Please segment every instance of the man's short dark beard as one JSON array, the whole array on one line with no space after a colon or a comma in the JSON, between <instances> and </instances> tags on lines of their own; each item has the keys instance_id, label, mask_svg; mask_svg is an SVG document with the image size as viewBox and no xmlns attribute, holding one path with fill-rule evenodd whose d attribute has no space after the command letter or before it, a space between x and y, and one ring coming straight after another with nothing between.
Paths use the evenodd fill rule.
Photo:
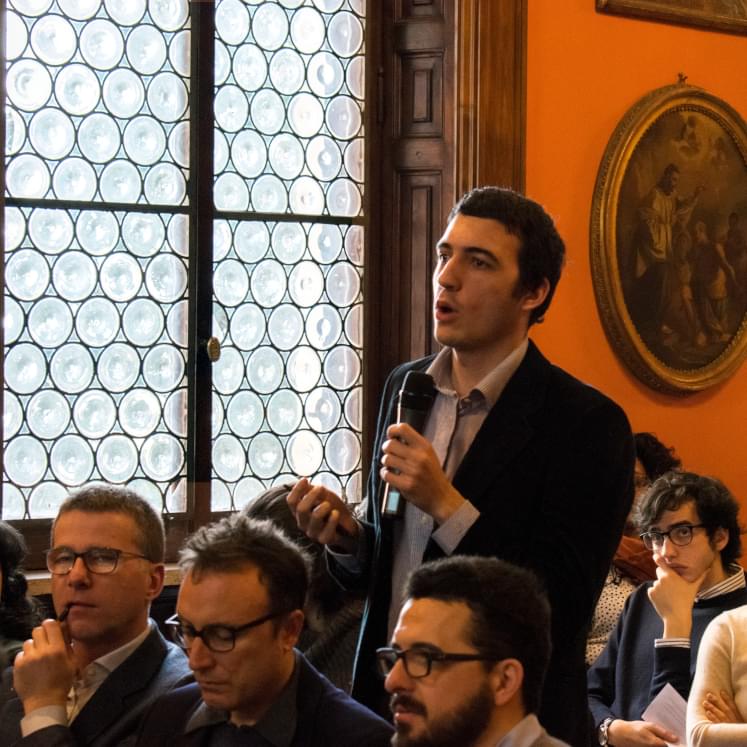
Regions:
<instances>
[{"instance_id":1,"label":"man's short dark beard","mask_svg":"<svg viewBox=\"0 0 747 747\"><path fill-rule=\"evenodd\" d=\"M486 682L481 689L468 701L449 714L437 716L430 721L425 734L418 738L410 738L408 725L403 731L398 730L392 738L392 747L472 747L487 728L494 706L493 694ZM406 696L402 696L403 701L409 700Z\"/></svg>"}]
</instances>

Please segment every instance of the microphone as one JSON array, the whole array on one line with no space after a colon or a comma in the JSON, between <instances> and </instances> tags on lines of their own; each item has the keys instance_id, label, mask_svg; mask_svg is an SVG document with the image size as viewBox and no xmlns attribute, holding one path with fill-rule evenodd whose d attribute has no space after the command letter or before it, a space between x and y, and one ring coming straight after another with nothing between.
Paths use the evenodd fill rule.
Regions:
<instances>
[{"instance_id":1,"label":"microphone","mask_svg":"<svg viewBox=\"0 0 747 747\"><path fill-rule=\"evenodd\" d=\"M425 372L409 371L405 377L398 397L397 418L397 423L406 423L421 434L436 393L433 378ZM382 504L382 516L394 518L400 518L404 515L405 501L398 489L386 483Z\"/></svg>"}]
</instances>

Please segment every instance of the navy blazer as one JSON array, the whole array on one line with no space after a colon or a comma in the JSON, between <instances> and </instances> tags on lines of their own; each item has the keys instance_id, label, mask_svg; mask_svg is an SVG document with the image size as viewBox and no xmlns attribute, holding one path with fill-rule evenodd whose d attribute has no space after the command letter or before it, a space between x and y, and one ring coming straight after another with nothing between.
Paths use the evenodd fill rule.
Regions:
<instances>
[{"instance_id":1,"label":"navy blazer","mask_svg":"<svg viewBox=\"0 0 747 747\"><path fill-rule=\"evenodd\" d=\"M635 450L629 423L622 409L607 397L548 362L531 341L524 359L492 408L454 476L453 486L480 511L480 516L456 548L455 554L495 556L535 571L545 584L552 608L552 656L539 717L550 733L574 745L586 744L588 728L584 653L587 628L632 502ZM388 425L395 421L397 394L408 370L427 370L433 356L399 366L390 374L382 397L368 489L367 544L371 551L362 575L351 574L328 554L330 570L343 586L368 590L354 674L353 696L378 711L385 702L381 679L376 672L374 649L385 644L391 588L394 519L381 519L380 451ZM425 561L445 554L431 538L425 552Z\"/></svg>"},{"instance_id":2,"label":"navy blazer","mask_svg":"<svg viewBox=\"0 0 747 747\"><path fill-rule=\"evenodd\" d=\"M335 687L307 661L303 655L297 652L297 661L300 665L297 693L297 728L290 747L389 747L393 730L391 725L355 701L342 691ZM197 706L202 702L199 685L193 683L163 695L153 705L146 717L136 743L137 747L199 747L210 743L211 727L198 728L185 735L184 730Z\"/></svg>"},{"instance_id":3,"label":"navy blazer","mask_svg":"<svg viewBox=\"0 0 747 747\"><path fill-rule=\"evenodd\" d=\"M25 738L21 738L20 721L24 714L22 702L13 693L8 696L0 714L0 745L7 747L17 745L25 747L70 747L74 746L107 747L132 742L147 708L157 696L192 679L187 660L182 650L165 639L157 628L153 628L141 645L118 667L110 674L83 708L70 726L53 726L37 731Z\"/></svg>"}]
</instances>

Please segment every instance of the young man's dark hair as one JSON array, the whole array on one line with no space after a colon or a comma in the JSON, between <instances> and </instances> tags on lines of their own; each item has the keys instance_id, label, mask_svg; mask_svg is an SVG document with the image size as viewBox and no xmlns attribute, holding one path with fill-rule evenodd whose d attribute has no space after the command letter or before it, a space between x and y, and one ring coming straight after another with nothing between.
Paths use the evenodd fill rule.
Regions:
<instances>
[{"instance_id":1,"label":"young man's dark hair","mask_svg":"<svg viewBox=\"0 0 747 747\"><path fill-rule=\"evenodd\" d=\"M190 572L197 579L204 573L214 572L225 573L253 566L257 568L266 587L272 610L278 613L304 608L309 579L309 562L306 554L269 520L252 519L242 514L234 514L207 526L202 527L187 539L180 553L179 564L183 572Z\"/></svg>"},{"instance_id":2,"label":"young man's dark hair","mask_svg":"<svg viewBox=\"0 0 747 747\"><path fill-rule=\"evenodd\" d=\"M472 556L454 556L424 564L410 575L406 589L406 598L415 599L427 598L449 603L453 602L466 604L472 612L471 643L482 654L500 659L514 658L521 662L524 672L522 699L526 713L537 713L550 653L550 609L548 601L539 581L532 572L495 558ZM492 662L484 662L487 669L492 666Z\"/></svg>"},{"instance_id":3,"label":"young man's dark hair","mask_svg":"<svg viewBox=\"0 0 747 747\"><path fill-rule=\"evenodd\" d=\"M674 449L663 444L653 433L645 432L634 433L636 452L636 457L641 463L648 479L652 482L665 473L674 470L681 469L681 460L675 456Z\"/></svg>"},{"instance_id":4,"label":"young man's dark hair","mask_svg":"<svg viewBox=\"0 0 747 747\"><path fill-rule=\"evenodd\" d=\"M22 535L17 530L7 523L0 521L0 615L0 641L18 641L18 651L22 642L31 636L32 628L39 623L39 617L32 601L27 595L27 582L22 570L22 565L26 555L26 546ZM11 663L11 659L5 659L0 649L0 661L4 665Z\"/></svg>"},{"instance_id":5,"label":"young man's dark hair","mask_svg":"<svg viewBox=\"0 0 747 747\"><path fill-rule=\"evenodd\" d=\"M741 532L738 520L739 505L732 494L721 481L712 477L701 476L694 473L673 471L659 477L643 497L638 507L636 522L641 532L648 531L660 518L664 512L676 510L689 501L693 502L700 521L706 528L709 538L713 537L715 531L720 528L727 530L729 535L728 542L721 551L721 558L724 568L735 562L741 554Z\"/></svg>"},{"instance_id":6,"label":"young man's dark hair","mask_svg":"<svg viewBox=\"0 0 747 747\"><path fill-rule=\"evenodd\" d=\"M541 205L509 189L494 187L480 187L472 190L463 196L449 214L449 222L458 214L474 217L491 219L501 222L510 234L517 236L521 243L518 257L519 279L515 292L516 296L539 287L546 277L549 284L549 292L541 305L531 311L529 325L541 322L552 300L564 264L565 246L551 218Z\"/></svg>"}]
</instances>

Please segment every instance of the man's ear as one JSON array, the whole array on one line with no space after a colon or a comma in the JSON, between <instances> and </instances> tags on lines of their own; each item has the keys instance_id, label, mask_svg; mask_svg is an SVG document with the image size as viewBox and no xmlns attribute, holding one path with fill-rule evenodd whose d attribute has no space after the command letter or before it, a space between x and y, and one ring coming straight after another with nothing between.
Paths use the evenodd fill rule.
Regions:
<instances>
[{"instance_id":1,"label":"man's ear","mask_svg":"<svg viewBox=\"0 0 747 747\"><path fill-rule=\"evenodd\" d=\"M550 284L548 278L543 278L539 285L535 288L531 290L526 290L522 292L522 310L530 312L541 305L545 300L550 291Z\"/></svg>"},{"instance_id":2,"label":"man's ear","mask_svg":"<svg viewBox=\"0 0 747 747\"><path fill-rule=\"evenodd\" d=\"M711 545L714 550L721 551L728 544L729 538L729 530L723 527L719 527L715 529L711 538Z\"/></svg>"},{"instance_id":3,"label":"man's ear","mask_svg":"<svg viewBox=\"0 0 747 747\"><path fill-rule=\"evenodd\" d=\"M280 641L284 650L289 650L295 647L297 643L303 628L304 618L303 610L297 609L288 614L283 621L279 633Z\"/></svg>"},{"instance_id":4,"label":"man's ear","mask_svg":"<svg viewBox=\"0 0 747 747\"><path fill-rule=\"evenodd\" d=\"M151 601L159 596L164 586L165 574L165 566L161 563L153 563L148 575L148 587L146 592L148 601Z\"/></svg>"},{"instance_id":5,"label":"man's ear","mask_svg":"<svg viewBox=\"0 0 747 747\"><path fill-rule=\"evenodd\" d=\"M494 701L497 706L503 706L509 703L517 697L521 699L521 690L524 676L523 665L518 659L509 658L500 661L495 664L489 676L491 686L494 696Z\"/></svg>"}]
</instances>

